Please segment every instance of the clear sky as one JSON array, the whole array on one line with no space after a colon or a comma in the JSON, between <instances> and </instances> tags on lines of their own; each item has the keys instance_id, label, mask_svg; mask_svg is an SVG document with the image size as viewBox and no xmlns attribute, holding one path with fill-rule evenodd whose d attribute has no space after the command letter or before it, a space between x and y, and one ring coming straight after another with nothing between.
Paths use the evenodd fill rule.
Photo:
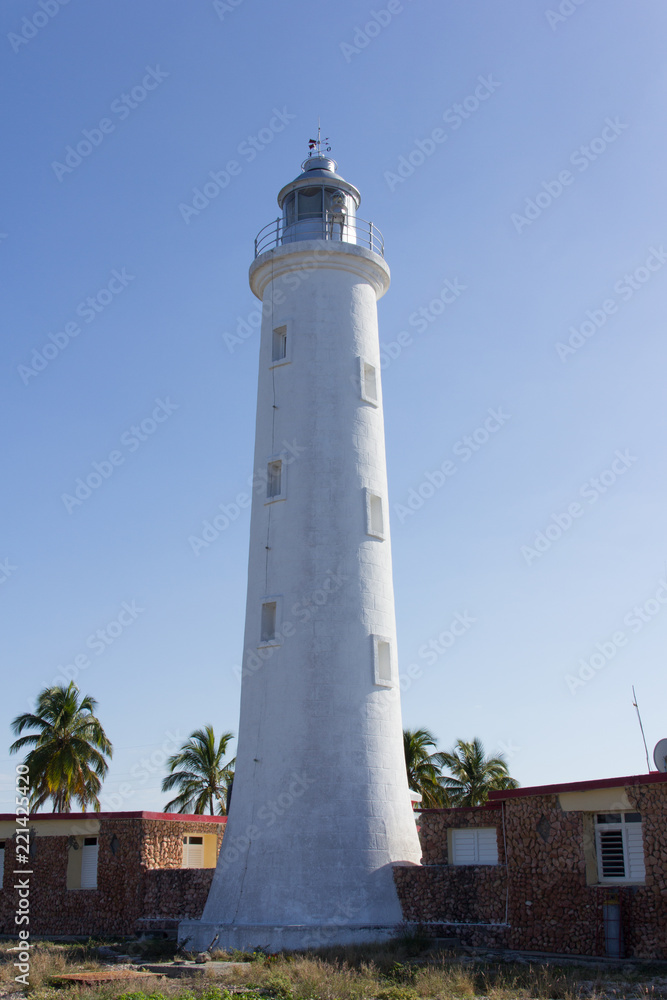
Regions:
<instances>
[{"instance_id":1,"label":"clear sky","mask_svg":"<svg viewBox=\"0 0 667 1000\"><path fill-rule=\"evenodd\" d=\"M4 0L0 16L4 93L4 188L0 243L4 284L1 587L4 668L1 713L7 747L10 721L47 685L67 674L100 702L98 712L116 749L104 800L106 808L157 809L167 800L159 791L163 760L198 725L236 731L240 688L235 672L243 642L249 511L231 508L252 472L258 338L247 276L256 232L277 215L276 193L298 173L319 116L342 174L362 192L361 214L384 232L393 285L379 305L395 585L405 725L431 727L443 748L478 735L490 751L506 750L512 772L524 785L641 773L647 768L630 688L636 685L649 747L667 734L667 620L665 319L667 296L664 109L667 96L666 12L663 0L341 0L334 4L256 0ZM230 514L227 528L196 554L192 542L224 505ZM1 748L2 810L11 808L14 760Z\"/></svg>"}]
</instances>

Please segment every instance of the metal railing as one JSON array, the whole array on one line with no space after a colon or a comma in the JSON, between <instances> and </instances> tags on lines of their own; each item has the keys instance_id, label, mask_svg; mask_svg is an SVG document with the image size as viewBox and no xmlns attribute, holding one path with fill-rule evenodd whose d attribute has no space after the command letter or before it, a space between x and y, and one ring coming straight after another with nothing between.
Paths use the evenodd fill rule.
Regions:
<instances>
[{"instance_id":1,"label":"metal railing","mask_svg":"<svg viewBox=\"0 0 667 1000\"><path fill-rule=\"evenodd\" d=\"M286 225L282 218L278 218L260 230L255 239L255 257L279 246L310 239L344 242L364 247L384 257L384 240L381 233L373 223L357 218L351 220L328 214L324 217L308 218Z\"/></svg>"}]
</instances>

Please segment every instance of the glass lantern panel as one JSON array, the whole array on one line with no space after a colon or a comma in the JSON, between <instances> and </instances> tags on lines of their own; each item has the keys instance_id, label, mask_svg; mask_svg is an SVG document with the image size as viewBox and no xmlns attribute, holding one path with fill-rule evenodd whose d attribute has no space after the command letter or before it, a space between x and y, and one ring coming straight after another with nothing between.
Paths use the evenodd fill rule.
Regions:
<instances>
[{"instance_id":1,"label":"glass lantern panel","mask_svg":"<svg viewBox=\"0 0 667 1000\"><path fill-rule=\"evenodd\" d=\"M322 188L316 187L310 188L303 188L298 191L298 219L302 220L322 217L322 198L323 192Z\"/></svg>"}]
</instances>

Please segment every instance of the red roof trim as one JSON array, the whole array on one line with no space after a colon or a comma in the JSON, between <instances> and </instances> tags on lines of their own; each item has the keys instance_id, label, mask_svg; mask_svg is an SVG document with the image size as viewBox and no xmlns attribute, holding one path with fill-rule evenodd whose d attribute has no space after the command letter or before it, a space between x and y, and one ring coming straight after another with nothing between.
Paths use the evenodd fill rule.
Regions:
<instances>
[{"instance_id":1,"label":"red roof trim","mask_svg":"<svg viewBox=\"0 0 667 1000\"><path fill-rule=\"evenodd\" d=\"M142 819L174 821L192 823L212 823L225 824L228 816L218 816L170 813L163 813L144 811L135 811L133 812L99 812L77 813L39 813L30 815L30 821L61 820L71 821L75 820L106 819ZM12 813L7 814L0 814L0 821L14 821L17 817Z\"/></svg>"},{"instance_id":2,"label":"red roof trim","mask_svg":"<svg viewBox=\"0 0 667 1000\"><path fill-rule=\"evenodd\" d=\"M640 785L667 782L667 773L657 772L651 772L647 774L556 784L495 791L489 792L489 800L496 802L517 797L556 794L565 792Z\"/></svg>"}]
</instances>

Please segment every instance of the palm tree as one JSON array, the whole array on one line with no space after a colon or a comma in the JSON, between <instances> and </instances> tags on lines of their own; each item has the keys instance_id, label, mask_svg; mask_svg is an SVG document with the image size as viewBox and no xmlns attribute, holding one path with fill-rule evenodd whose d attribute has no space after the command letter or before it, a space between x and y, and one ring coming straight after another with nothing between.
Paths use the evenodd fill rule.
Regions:
<instances>
[{"instance_id":1,"label":"palm tree","mask_svg":"<svg viewBox=\"0 0 667 1000\"><path fill-rule=\"evenodd\" d=\"M39 695L34 713L25 713L16 717L11 724L12 732L19 737L10 747L10 754L16 753L26 747L32 747L23 762L28 766L31 789L30 808L35 811L51 797L54 813L71 811L73 801L78 801L83 812L91 804L96 812L100 810L99 793L108 769L107 757L112 758L113 749L95 712L98 703L89 694L80 699L78 688L71 681L68 687L61 685L44 689ZM28 728L37 729L35 733L20 735Z\"/></svg>"},{"instance_id":2,"label":"palm tree","mask_svg":"<svg viewBox=\"0 0 667 1000\"><path fill-rule=\"evenodd\" d=\"M210 814L214 815L214 802L218 801L218 815L226 815L226 793L233 779L234 759L222 763L230 741L235 737L231 732L222 733L217 746L212 725L208 725L193 732L180 750L168 759L167 764L170 773L162 782L162 792L177 788L180 793L164 807L166 812L175 811L182 813L203 814L208 804Z\"/></svg>"},{"instance_id":3,"label":"palm tree","mask_svg":"<svg viewBox=\"0 0 667 1000\"><path fill-rule=\"evenodd\" d=\"M439 808L449 804L447 794L443 786L441 773L442 761L442 753L429 751L431 747L436 747L436 742L432 733L427 729L403 730L404 751L409 789L422 795L422 808Z\"/></svg>"},{"instance_id":4,"label":"palm tree","mask_svg":"<svg viewBox=\"0 0 667 1000\"><path fill-rule=\"evenodd\" d=\"M442 753L442 763L452 774L444 776L443 781L454 806L477 806L486 803L490 791L495 790L516 788L520 783L509 775L507 763L502 755L487 758L481 741L476 737L471 743L459 739L451 752Z\"/></svg>"}]
</instances>

